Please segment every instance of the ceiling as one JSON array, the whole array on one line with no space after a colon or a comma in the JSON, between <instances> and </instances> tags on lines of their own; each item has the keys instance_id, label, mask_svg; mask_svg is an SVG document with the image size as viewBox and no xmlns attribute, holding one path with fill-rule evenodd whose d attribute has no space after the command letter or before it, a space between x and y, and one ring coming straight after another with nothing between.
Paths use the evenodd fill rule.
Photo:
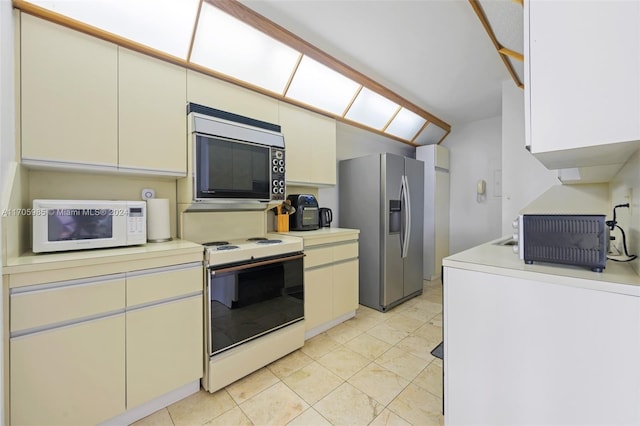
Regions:
<instances>
[{"instance_id":1,"label":"ceiling","mask_svg":"<svg viewBox=\"0 0 640 426\"><path fill-rule=\"evenodd\" d=\"M503 80L511 80L510 74L469 1L461 0L240 0L241 3L403 97L439 117L453 126L501 114L501 88ZM506 7L521 6L511 0L482 0L490 6Z\"/></svg>"}]
</instances>

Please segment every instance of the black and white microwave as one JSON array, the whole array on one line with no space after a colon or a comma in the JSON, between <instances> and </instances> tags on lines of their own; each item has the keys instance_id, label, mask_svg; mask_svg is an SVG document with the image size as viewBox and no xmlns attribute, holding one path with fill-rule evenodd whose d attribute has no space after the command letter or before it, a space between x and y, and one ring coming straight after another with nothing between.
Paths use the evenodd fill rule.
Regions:
<instances>
[{"instance_id":1,"label":"black and white microwave","mask_svg":"<svg viewBox=\"0 0 640 426\"><path fill-rule=\"evenodd\" d=\"M77 200L34 199L33 204L33 209L31 213L33 219L32 236L32 251L36 253L127 246L147 243L146 220L146 201Z\"/></svg>"},{"instance_id":2,"label":"black and white microwave","mask_svg":"<svg viewBox=\"0 0 640 426\"><path fill-rule=\"evenodd\" d=\"M284 139L280 126L231 113L196 104L190 103L188 107L190 129L192 133L193 143L193 198L194 202L243 201L264 202L284 200L285 190L285 152Z\"/></svg>"}]
</instances>

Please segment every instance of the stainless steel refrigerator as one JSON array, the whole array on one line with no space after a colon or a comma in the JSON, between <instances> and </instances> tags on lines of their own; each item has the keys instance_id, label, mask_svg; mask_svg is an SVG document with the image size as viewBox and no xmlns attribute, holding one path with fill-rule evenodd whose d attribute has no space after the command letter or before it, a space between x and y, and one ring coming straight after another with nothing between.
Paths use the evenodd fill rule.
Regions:
<instances>
[{"instance_id":1,"label":"stainless steel refrigerator","mask_svg":"<svg viewBox=\"0 0 640 426\"><path fill-rule=\"evenodd\" d=\"M384 153L344 160L339 163L339 227L359 229L359 303L384 312L410 298L422 293L423 283L423 220L424 198L424 162L388 153Z\"/></svg>"}]
</instances>

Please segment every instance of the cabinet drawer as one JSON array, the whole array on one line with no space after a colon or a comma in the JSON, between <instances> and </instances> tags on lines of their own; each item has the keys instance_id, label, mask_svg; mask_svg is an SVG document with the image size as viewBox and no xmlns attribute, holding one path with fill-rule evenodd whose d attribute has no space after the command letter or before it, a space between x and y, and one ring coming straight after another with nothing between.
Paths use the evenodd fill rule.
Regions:
<instances>
[{"instance_id":1,"label":"cabinet drawer","mask_svg":"<svg viewBox=\"0 0 640 426\"><path fill-rule=\"evenodd\" d=\"M331 263L333 260L333 247L329 246L324 247L315 248L304 251L306 255L304 263L305 268L309 268L325 264Z\"/></svg>"},{"instance_id":2,"label":"cabinet drawer","mask_svg":"<svg viewBox=\"0 0 640 426\"><path fill-rule=\"evenodd\" d=\"M172 267L152 269L127 274L127 307L150 303L192 293L203 290L203 267L198 263L194 263Z\"/></svg>"},{"instance_id":3,"label":"cabinet drawer","mask_svg":"<svg viewBox=\"0 0 640 426\"><path fill-rule=\"evenodd\" d=\"M80 280L56 283L44 286L34 290L24 290L10 295L10 331L13 332L92 316L124 309L125 305L125 279L121 273L117 278L102 280Z\"/></svg>"},{"instance_id":4,"label":"cabinet drawer","mask_svg":"<svg viewBox=\"0 0 640 426\"><path fill-rule=\"evenodd\" d=\"M358 245L357 241L352 243L335 245L334 248L334 256L333 260L337 261L356 258L358 257Z\"/></svg>"},{"instance_id":5,"label":"cabinet drawer","mask_svg":"<svg viewBox=\"0 0 640 426\"><path fill-rule=\"evenodd\" d=\"M305 268L309 268L358 257L358 242L351 242L344 244L344 243L319 247L314 247L306 250Z\"/></svg>"}]
</instances>

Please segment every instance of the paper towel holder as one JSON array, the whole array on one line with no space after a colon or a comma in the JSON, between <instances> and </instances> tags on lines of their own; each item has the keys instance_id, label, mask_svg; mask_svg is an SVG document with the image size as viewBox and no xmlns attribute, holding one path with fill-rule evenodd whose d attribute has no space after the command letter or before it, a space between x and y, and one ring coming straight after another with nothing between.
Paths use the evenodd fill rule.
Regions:
<instances>
[{"instance_id":1,"label":"paper towel holder","mask_svg":"<svg viewBox=\"0 0 640 426\"><path fill-rule=\"evenodd\" d=\"M168 199L162 199L150 198L146 200L147 202L147 242L154 243L166 242L171 240L170 223L170 203Z\"/></svg>"}]
</instances>

